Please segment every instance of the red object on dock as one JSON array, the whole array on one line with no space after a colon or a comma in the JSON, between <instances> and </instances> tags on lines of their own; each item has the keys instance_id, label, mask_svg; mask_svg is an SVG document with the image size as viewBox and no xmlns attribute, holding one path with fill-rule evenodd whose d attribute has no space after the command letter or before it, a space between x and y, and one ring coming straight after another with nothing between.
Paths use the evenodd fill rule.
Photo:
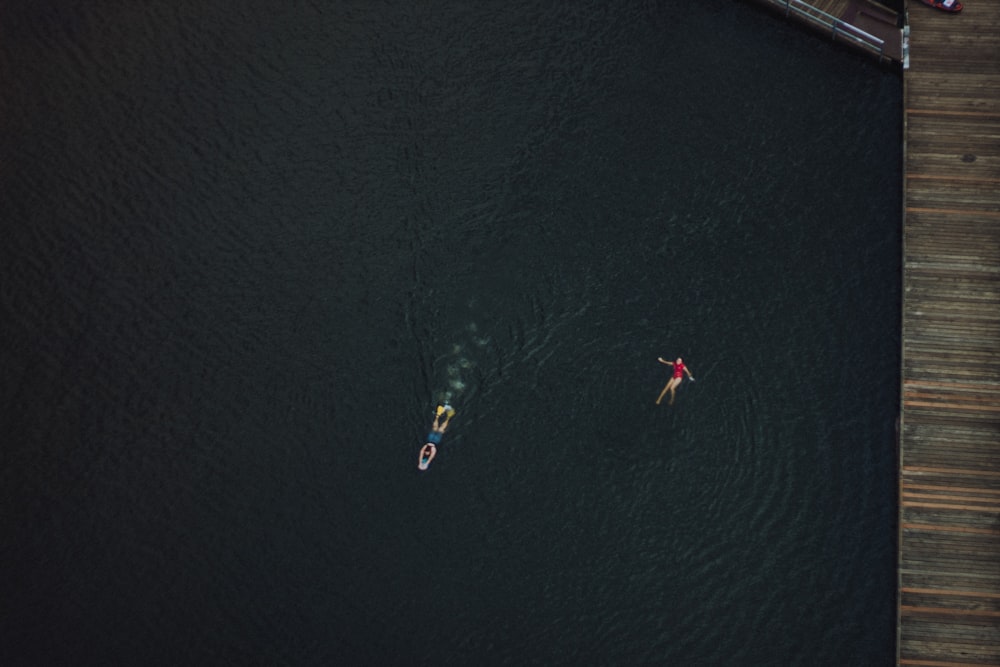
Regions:
<instances>
[{"instance_id":1,"label":"red object on dock","mask_svg":"<svg viewBox=\"0 0 1000 667\"><path fill-rule=\"evenodd\" d=\"M923 3L943 11L951 13L959 13L963 8L962 3L957 0L922 0Z\"/></svg>"}]
</instances>

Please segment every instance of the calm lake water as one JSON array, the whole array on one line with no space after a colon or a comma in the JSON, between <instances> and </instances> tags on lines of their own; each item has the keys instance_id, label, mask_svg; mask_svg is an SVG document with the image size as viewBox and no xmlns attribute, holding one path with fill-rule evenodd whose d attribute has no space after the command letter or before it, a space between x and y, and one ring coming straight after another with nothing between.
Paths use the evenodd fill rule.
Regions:
<instances>
[{"instance_id":1,"label":"calm lake water","mask_svg":"<svg viewBox=\"0 0 1000 667\"><path fill-rule=\"evenodd\" d=\"M655 3L243 3L181 1L127 6L100 1L73 9L43 5L0 12L3 242L0 302L4 315L1 495L6 583L0 662L7 665L884 665L893 660L895 629L895 418L898 406L901 189L901 81L898 74L743 2ZM417 455L437 404L445 400L458 411L428 472L417 471ZM656 358L683 356L697 380L682 384L674 406L653 405L670 372Z\"/></svg>"}]
</instances>

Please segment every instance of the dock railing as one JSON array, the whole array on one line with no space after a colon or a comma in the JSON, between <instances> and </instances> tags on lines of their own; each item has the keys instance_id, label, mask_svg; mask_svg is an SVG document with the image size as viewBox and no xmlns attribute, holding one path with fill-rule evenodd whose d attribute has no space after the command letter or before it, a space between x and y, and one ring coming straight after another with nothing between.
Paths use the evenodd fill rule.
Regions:
<instances>
[{"instance_id":1,"label":"dock railing","mask_svg":"<svg viewBox=\"0 0 1000 667\"><path fill-rule=\"evenodd\" d=\"M858 47L878 55L880 61L889 57L885 49L885 41L845 21L801 0L763 0L769 4L783 9L786 17L793 16L812 24L828 30L833 39L841 38Z\"/></svg>"}]
</instances>

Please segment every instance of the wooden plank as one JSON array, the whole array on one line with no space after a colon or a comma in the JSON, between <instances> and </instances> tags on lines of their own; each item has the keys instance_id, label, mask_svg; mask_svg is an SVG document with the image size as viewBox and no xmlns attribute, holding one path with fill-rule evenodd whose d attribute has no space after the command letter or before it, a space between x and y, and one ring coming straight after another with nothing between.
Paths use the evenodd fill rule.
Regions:
<instances>
[{"instance_id":1,"label":"wooden plank","mask_svg":"<svg viewBox=\"0 0 1000 667\"><path fill-rule=\"evenodd\" d=\"M963 115L988 119L1000 116L1000 101L995 93L1000 87L1000 73L993 71L958 72L954 71L957 66L953 64L951 71L945 70L933 73L921 73L914 78L914 73L919 67L911 49L911 63L907 75L906 112L911 116L914 112L947 114L952 117Z\"/></svg>"},{"instance_id":2,"label":"wooden plank","mask_svg":"<svg viewBox=\"0 0 1000 667\"><path fill-rule=\"evenodd\" d=\"M984 588L992 588L991 584L1000 581L1000 577L996 576L982 575L970 572L941 574L930 572L920 572L915 569L912 570L903 566L900 571L900 588L912 587L917 588L932 588L945 586L952 590L979 591Z\"/></svg>"},{"instance_id":3,"label":"wooden plank","mask_svg":"<svg viewBox=\"0 0 1000 667\"><path fill-rule=\"evenodd\" d=\"M967 445L980 449L983 445L990 446L999 441L997 428L984 427L974 424L966 424L961 427L941 427L916 420L908 420L903 429L903 436L907 442L919 443L924 442L938 446L950 443L960 446ZM941 467L916 465L907 462L900 471L900 477L904 483L908 480L944 480L950 483L985 485L1000 484L1000 471L964 468L954 465Z\"/></svg>"},{"instance_id":4,"label":"wooden plank","mask_svg":"<svg viewBox=\"0 0 1000 667\"><path fill-rule=\"evenodd\" d=\"M1000 489L994 489L974 487L966 487L950 485L909 483L903 481L903 491L913 497L922 497L935 498L944 496L950 497L956 494L1000 503Z\"/></svg>"},{"instance_id":5,"label":"wooden plank","mask_svg":"<svg viewBox=\"0 0 1000 667\"><path fill-rule=\"evenodd\" d=\"M914 114L907 122L907 145L906 164L909 187L941 187L942 179L954 182L967 182L978 186L1000 183L1000 117L965 116Z\"/></svg>"},{"instance_id":6,"label":"wooden plank","mask_svg":"<svg viewBox=\"0 0 1000 667\"><path fill-rule=\"evenodd\" d=\"M968 618L972 617L989 619L992 618L1000 618L1000 611L996 610L965 609L938 607L926 607L907 605L901 605L900 609L903 614L930 616L959 616Z\"/></svg>"},{"instance_id":7,"label":"wooden plank","mask_svg":"<svg viewBox=\"0 0 1000 667\"><path fill-rule=\"evenodd\" d=\"M918 447L914 447L907 454L907 460L927 464L945 464L954 463L962 465L982 465L984 460L987 456L985 448L975 451L964 449L957 450L949 453L947 446L936 445L925 445ZM949 425L969 421L963 414L950 420L940 419L941 424Z\"/></svg>"}]
</instances>

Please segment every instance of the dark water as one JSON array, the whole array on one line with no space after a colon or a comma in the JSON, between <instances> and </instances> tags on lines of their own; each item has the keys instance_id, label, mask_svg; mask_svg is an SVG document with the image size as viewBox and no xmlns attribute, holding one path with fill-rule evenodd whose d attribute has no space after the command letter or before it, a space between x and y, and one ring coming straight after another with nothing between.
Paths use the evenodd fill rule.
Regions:
<instances>
[{"instance_id":1,"label":"dark water","mask_svg":"<svg viewBox=\"0 0 1000 667\"><path fill-rule=\"evenodd\" d=\"M709 0L697 3L243 3L106 3L0 11L2 274L3 594L0 663L7 665L878 665L891 663L894 649L895 419L899 357L901 84L898 75L741 2ZM429 472L417 472L417 454L436 402L448 399L459 411ZM669 376L656 356L684 356L698 381L684 383L672 408L652 403Z\"/></svg>"}]
</instances>

